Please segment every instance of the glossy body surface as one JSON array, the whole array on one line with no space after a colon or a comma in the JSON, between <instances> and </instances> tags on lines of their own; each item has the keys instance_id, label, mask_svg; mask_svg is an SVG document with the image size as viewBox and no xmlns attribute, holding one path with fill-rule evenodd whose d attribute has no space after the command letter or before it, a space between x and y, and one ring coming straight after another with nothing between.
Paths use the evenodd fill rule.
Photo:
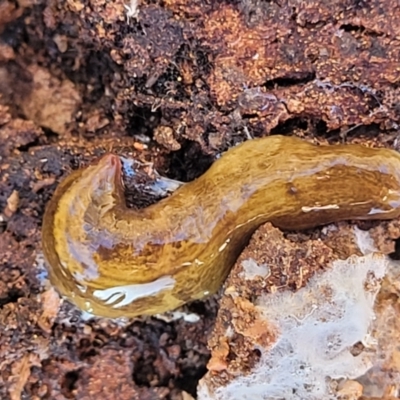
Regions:
<instances>
[{"instance_id":1,"label":"glossy body surface","mask_svg":"<svg viewBox=\"0 0 400 400\"><path fill-rule=\"evenodd\" d=\"M187 302L205 297L219 289L234 262L252 234L259 225L269 221L281 229L303 229L347 219L391 219L400 215L400 155L392 150L367 148L357 145L316 146L296 138L272 136L246 142L228 151L201 177L180 187L170 196L142 210L134 210L126 208L121 175L121 162L118 156L110 154L103 156L97 164L74 172L60 184L48 206L43 221L43 249L48 265L51 281L59 292L81 308L96 315L110 317L149 315L171 310Z\"/></svg>"}]
</instances>

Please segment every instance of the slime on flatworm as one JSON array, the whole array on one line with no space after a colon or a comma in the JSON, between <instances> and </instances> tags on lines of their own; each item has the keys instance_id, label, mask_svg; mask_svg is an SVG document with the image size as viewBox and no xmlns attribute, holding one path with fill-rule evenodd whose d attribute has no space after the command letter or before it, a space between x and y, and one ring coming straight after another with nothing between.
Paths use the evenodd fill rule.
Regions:
<instances>
[{"instance_id":1,"label":"slime on flatworm","mask_svg":"<svg viewBox=\"0 0 400 400\"><path fill-rule=\"evenodd\" d=\"M257 227L268 221L282 229L303 229L347 219L390 219L400 216L400 154L390 149L372 149L357 145L317 146L293 137L272 136L246 142L228 151L199 178L178 188L171 196L141 210L128 209L125 203L120 158L112 154L105 155L95 164L74 172L59 185L46 210L43 223L42 241L51 281L58 291L82 309L99 316L112 317L150 315L171 310L185 303L216 292L222 284L239 254Z\"/></svg>"}]
</instances>

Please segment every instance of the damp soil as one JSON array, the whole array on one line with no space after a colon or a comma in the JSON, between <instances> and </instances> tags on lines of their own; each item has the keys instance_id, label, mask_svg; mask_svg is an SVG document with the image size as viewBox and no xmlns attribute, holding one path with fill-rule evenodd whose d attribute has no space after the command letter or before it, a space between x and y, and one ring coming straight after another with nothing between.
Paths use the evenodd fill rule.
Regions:
<instances>
[{"instance_id":1,"label":"damp soil","mask_svg":"<svg viewBox=\"0 0 400 400\"><path fill-rule=\"evenodd\" d=\"M185 182L200 176L222 152L243 141L273 134L296 135L317 143L362 143L369 146L399 147L400 101L400 7L397 0L311 0L307 2L248 0L144 0L125 3L121 0L0 0L0 399L195 399L197 382L205 373L210 354L206 343L213 328L218 308L218 296L188 305L184 311L198 316L197 322L154 318L141 318L123 321L89 319L68 303L60 300L47 281L40 241L41 221L45 207L59 181L72 170L87 164L108 151L135 158L167 177ZM131 206L144 206L155 199L139 198L131 194L126 197ZM394 240L398 237L396 224L390 238L380 241L398 253ZM291 241L307 240L303 235L292 234ZM385 230L377 225L373 228L378 238Z\"/></svg>"}]
</instances>

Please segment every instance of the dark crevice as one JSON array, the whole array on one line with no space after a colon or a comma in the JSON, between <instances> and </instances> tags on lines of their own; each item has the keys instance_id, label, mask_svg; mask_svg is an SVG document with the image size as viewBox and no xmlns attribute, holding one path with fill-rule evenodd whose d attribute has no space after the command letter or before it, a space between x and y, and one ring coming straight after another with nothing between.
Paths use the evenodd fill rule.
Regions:
<instances>
[{"instance_id":1,"label":"dark crevice","mask_svg":"<svg viewBox=\"0 0 400 400\"><path fill-rule=\"evenodd\" d=\"M315 134L318 136L324 136L326 135L328 131L327 124L324 120L319 120L315 125Z\"/></svg>"},{"instance_id":2,"label":"dark crevice","mask_svg":"<svg viewBox=\"0 0 400 400\"><path fill-rule=\"evenodd\" d=\"M284 77L276 78L265 82L263 86L267 89L271 90L277 87L287 87L294 86L311 82L316 79L316 73L313 71L301 71L299 72L293 72Z\"/></svg>"},{"instance_id":3,"label":"dark crevice","mask_svg":"<svg viewBox=\"0 0 400 400\"><path fill-rule=\"evenodd\" d=\"M136 162L126 170L123 170L123 177L126 203L129 208L138 209L144 208L159 201L164 197L168 196L175 189L166 182L162 183L158 182L156 176L149 172L146 165L140 162ZM181 144L181 149L175 152L170 153L167 157L163 169L157 171L162 177L171 179L182 182L188 182L193 180L203 174L211 165L214 161L214 157L210 155L205 154L201 146L196 142L188 140L184 140Z\"/></svg>"},{"instance_id":4,"label":"dark crevice","mask_svg":"<svg viewBox=\"0 0 400 400\"><path fill-rule=\"evenodd\" d=\"M133 379L136 385L140 387L151 387L151 379L157 374L153 367L153 364L156 359L155 354L147 355L147 358L141 357L135 361L134 366L133 375Z\"/></svg>"},{"instance_id":5,"label":"dark crevice","mask_svg":"<svg viewBox=\"0 0 400 400\"><path fill-rule=\"evenodd\" d=\"M196 142L186 140L182 145L180 150L173 153L172 154L169 161L169 166L167 172L168 177L183 182L188 182L193 180L203 174L211 165L214 161L214 157L210 155L205 154L200 145Z\"/></svg>"},{"instance_id":6,"label":"dark crevice","mask_svg":"<svg viewBox=\"0 0 400 400\"><path fill-rule=\"evenodd\" d=\"M31 148L36 147L40 144L40 138L36 138L36 139L30 142L20 146L16 147L16 149L22 152L28 152Z\"/></svg>"},{"instance_id":7,"label":"dark crevice","mask_svg":"<svg viewBox=\"0 0 400 400\"><path fill-rule=\"evenodd\" d=\"M96 51L89 51L84 64L80 69L75 72L73 68L69 68L64 70L65 75L74 82L82 84L87 87L89 82L92 86L91 90L86 92L84 101L91 102L95 102L100 100L104 93L104 88L108 85L111 80L113 75L112 72L118 72L121 68L112 60L110 55L104 52ZM71 61L76 59L72 58Z\"/></svg>"},{"instance_id":8,"label":"dark crevice","mask_svg":"<svg viewBox=\"0 0 400 400\"><path fill-rule=\"evenodd\" d=\"M4 298L0 298L0 308L1 308L7 304L16 303L21 298L23 298L27 295L22 292L22 291L15 288L11 288L6 295L6 297Z\"/></svg>"},{"instance_id":9,"label":"dark crevice","mask_svg":"<svg viewBox=\"0 0 400 400\"><path fill-rule=\"evenodd\" d=\"M184 377L177 379L175 382L176 387L188 393L195 398L197 398L197 387L200 379L202 379L207 372L207 368L204 366L200 368L187 368L185 371Z\"/></svg>"},{"instance_id":10,"label":"dark crevice","mask_svg":"<svg viewBox=\"0 0 400 400\"><path fill-rule=\"evenodd\" d=\"M345 32L352 33L356 33L368 35L370 37L378 37L383 36L383 33L378 32L374 30L369 29L361 25L347 24L343 24L338 28Z\"/></svg>"},{"instance_id":11,"label":"dark crevice","mask_svg":"<svg viewBox=\"0 0 400 400\"><path fill-rule=\"evenodd\" d=\"M390 253L389 256L392 260L399 261L400 261L400 238L399 238L395 240L395 248L394 252Z\"/></svg>"},{"instance_id":12,"label":"dark crevice","mask_svg":"<svg viewBox=\"0 0 400 400\"><path fill-rule=\"evenodd\" d=\"M306 119L299 117L295 117L290 119L289 119L272 129L270 133L272 135L288 135L292 134L295 129L299 129L302 130L307 131L309 124L309 123Z\"/></svg>"},{"instance_id":13,"label":"dark crevice","mask_svg":"<svg viewBox=\"0 0 400 400\"><path fill-rule=\"evenodd\" d=\"M207 304L203 301L193 301L189 303L188 304L187 306L189 313L193 313L199 315L206 315L208 312L206 305Z\"/></svg>"},{"instance_id":14,"label":"dark crevice","mask_svg":"<svg viewBox=\"0 0 400 400\"><path fill-rule=\"evenodd\" d=\"M358 32L363 33L365 30L366 29L362 26L355 25L349 24L344 24L340 25L339 29L344 31L347 32Z\"/></svg>"},{"instance_id":15,"label":"dark crevice","mask_svg":"<svg viewBox=\"0 0 400 400\"><path fill-rule=\"evenodd\" d=\"M47 143L56 143L59 139L59 135L55 132L50 129L45 127L41 127L47 140Z\"/></svg>"},{"instance_id":16,"label":"dark crevice","mask_svg":"<svg viewBox=\"0 0 400 400\"><path fill-rule=\"evenodd\" d=\"M143 141L152 140L153 138L153 132L156 127L160 124L161 116L161 112L158 110L154 111L149 107L136 107L134 106L131 110L127 110L127 114L129 117L129 123L126 131L128 135L133 136L143 136Z\"/></svg>"},{"instance_id":17,"label":"dark crevice","mask_svg":"<svg viewBox=\"0 0 400 400\"><path fill-rule=\"evenodd\" d=\"M89 338L84 338L79 341L79 342L77 346L77 352L79 356L79 359L83 361L89 360L99 355L99 352L92 340L87 339Z\"/></svg>"},{"instance_id":18,"label":"dark crevice","mask_svg":"<svg viewBox=\"0 0 400 400\"><path fill-rule=\"evenodd\" d=\"M62 381L61 387L61 391L63 395L67 398L74 398L74 390L76 390L76 384L79 378L79 372L80 371L76 370L75 371L71 371L66 373Z\"/></svg>"},{"instance_id":19,"label":"dark crevice","mask_svg":"<svg viewBox=\"0 0 400 400\"><path fill-rule=\"evenodd\" d=\"M26 16L25 14L20 17L12 22L8 23L5 27L3 31L0 36L0 41L10 46L16 51L22 43L27 43L28 37L25 27L25 23L24 21Z\"/></svg>"}]
</instances>

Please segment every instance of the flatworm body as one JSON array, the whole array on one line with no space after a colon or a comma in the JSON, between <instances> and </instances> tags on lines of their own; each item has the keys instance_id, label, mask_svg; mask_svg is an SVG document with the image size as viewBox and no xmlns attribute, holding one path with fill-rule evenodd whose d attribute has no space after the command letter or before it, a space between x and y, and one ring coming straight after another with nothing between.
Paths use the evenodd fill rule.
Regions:
<instances>
[{"instance_id":1,"label":"flatworm body","mask_svg":"<svg viewBox=\"0 0 400 400\"><path fill-rule=\"evenodd\" d=\"M74 172L60 184L48 205L43 222L43 249L49 268L51 281L57 289L79 307L96 315L111 317L150 315L173 309L187 302L205 297L219 289L241 251L257 227L268 221L282 229L298 230L348 219L390 219L400 216L400 155L393 150L368 148L358 145L316 146L296 138L279 136L273 136L246 142L228 151L201 177L180 187L170 196L144 209L134 210L126 208L119 156L106 154L95 164Z\"/></svg>"}]
</instances>

